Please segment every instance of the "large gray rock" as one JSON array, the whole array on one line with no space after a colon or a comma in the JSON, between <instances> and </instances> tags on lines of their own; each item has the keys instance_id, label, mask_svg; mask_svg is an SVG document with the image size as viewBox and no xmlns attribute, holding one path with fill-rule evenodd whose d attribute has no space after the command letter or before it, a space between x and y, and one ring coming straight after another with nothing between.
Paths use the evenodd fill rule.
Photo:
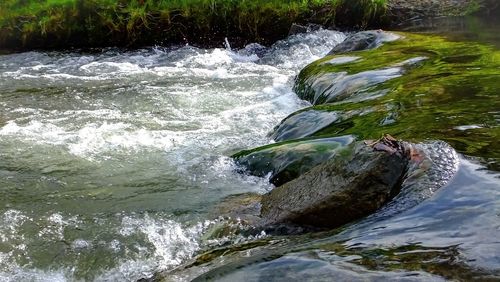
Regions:
<instances>
[{"instance_id":1,"label":"large gray rock","mask_svg":"<svg viewBox=\"0 0 500 282\"><path fill-rule=\"evenodd\" d=\"M336 158L315 167L298 178L281 186L262 196L261 216L265 225L293 224L326 228L334 228L361 218L374 212L381 207L398 193L407 167L410 155L409 150L409 145L403 142L399 142L391 138L384 138L370 146L363 142L357 142L350 155L340 158Z\"/></svg>"}]
</instances>

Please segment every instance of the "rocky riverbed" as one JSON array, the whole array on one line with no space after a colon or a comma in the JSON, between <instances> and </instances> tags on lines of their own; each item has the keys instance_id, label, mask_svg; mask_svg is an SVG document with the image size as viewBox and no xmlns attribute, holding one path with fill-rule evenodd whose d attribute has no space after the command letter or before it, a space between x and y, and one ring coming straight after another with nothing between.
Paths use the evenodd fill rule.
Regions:
<instances>
[{"instance_id":1,"label":"rocky riverbed","mask_svg":"<svg viewBox=\"0 0 500 282\"><path fill-rule=\"evenodd\" d=\"M373 149L387 152L376 154L359 143L352 142L357 138L375 138L377 133L390 132L402 135L399 126L404 125L404 136L410 140L426 140L430 138L446 140L459 147L445 124L423 124L414 121L439 118L434 109L430 111L417 104L434 104L437 109L444 109L448 106L431 100L451 95L454 100L459 99L444 88L433 94L430 102L423 98L425 91L414 84L414 79L408 80L413 75L432 72L436 64L440 66L436 76L441 77L435 84L444 87L449 81L454 84L452 69L456 74L481 75L472 73L469 68L474 65L486 75L497 67L499 62L491 56L487 46L478 45L467 51L453 48L456 44L437 37L425 42L418 35L390 33L378 30L355 33L333 48L326 57L304 68L297 78L295 89L299 97L310 102L313 106L290 116L274 129L273 136L278 143L238 153L234 157L243 170L260 177L267 176L278 188L263 196L261 215L265 224L289 223L319 227L336 227L374 212L401 191L407 194L411 190L428 190L434 192L449 181L457 171L457 156L453 149L443 142L430 146L431 150L419 149L414 145L386 137L372 143ZM486 127L483 133L490 135L488 146L495 148L496 130ZM495 117L482 114L492 106L485 104L475 110L485 118L494 121ZM495 96L487 89L479 91L482 95ZM473 143L474 134L461 140ZM457 116L453 122L460 122L463 117ZM434 83L428 77L426 87ZM492 155L498 157L498 151L493 149ZM460 66L466 64L466 68L460 73ZM481 153L465 152L479 157ZM454 130L461 131L464 127L456 126ZM353 135L339 136L348 132Z\"/></svg>"}]
</instances>

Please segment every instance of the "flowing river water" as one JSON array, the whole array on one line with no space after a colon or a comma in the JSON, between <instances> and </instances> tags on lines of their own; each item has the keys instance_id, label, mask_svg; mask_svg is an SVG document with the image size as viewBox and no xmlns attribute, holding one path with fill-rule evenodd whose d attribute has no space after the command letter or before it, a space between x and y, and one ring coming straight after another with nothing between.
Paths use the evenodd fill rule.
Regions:
<instances>
[{"instance_id":1,"label":"flowing river water","mask_svg":"<svg viewBox=\"0 0 500 282\"><path fill-rule=\"evenodd\" d=\"M0 281L131 281L150 276L159 271L169 272L188 263L200 252L236 246L247 251L229 251L225 260L215 258L211 266L182 267L166 275L169 280L189 280L212 269L223 279L230 281L278 280L287 277L294 280L315 277L319 280L364 279L442 280L436 273L459 279L484 275L491 278L500 270L500 194L498 174L463 156L458 174L449 185L415 208L389 218L369 218L331 234L270 237L264 233L248 235L236 234L214 237L209 234L223 219L213 216L210 211L227 196L249 192L264 193L273 188L266 179L239 174L229 156L237 151L270 143L269 131L289 114L308 105L292 92L293 79L304 66L321 57L345 38L345 33L321 30L310 33L295 35L268 48L253 44L237 52L229 48L204 50L189 46L132 50L106 49L101 52L32 52L0 56ZM417 266L426 260L424 268Z\"/></svg>"}]
</instances>

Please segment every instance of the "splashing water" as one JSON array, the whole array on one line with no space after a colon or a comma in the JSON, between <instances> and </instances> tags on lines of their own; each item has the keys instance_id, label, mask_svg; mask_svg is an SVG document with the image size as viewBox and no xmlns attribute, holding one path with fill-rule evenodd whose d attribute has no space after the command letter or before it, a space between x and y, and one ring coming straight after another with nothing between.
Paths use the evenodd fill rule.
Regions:
<instances>
[{"instance_id":1,"label":"splashing water","mask_svg":"<svg viewBox=\"0 0 500 282\"><path fill-rule=\"evenodd\" d=\"M152 275L155 271L171 269L189 259L206 246L202 235L218 221L207 218L206 211L225 196L249 191L261 193L271 189L266 180L235 174L233 162L226 156L240 149L269 143L268 133L283 117L306 105L291 92L292 79L302 67L325 54L345 38L343 33L321 30L313 33L296 35L269 48L254 43L241 50L221 49L205 50L187 46L172 49L154 48L131 51L107 49L100 53L50 52L32 52L0 56L0 240L0 280L14 281L27 280L47 281L86 280L133 280Z\"/></svg>"}]
</instances>

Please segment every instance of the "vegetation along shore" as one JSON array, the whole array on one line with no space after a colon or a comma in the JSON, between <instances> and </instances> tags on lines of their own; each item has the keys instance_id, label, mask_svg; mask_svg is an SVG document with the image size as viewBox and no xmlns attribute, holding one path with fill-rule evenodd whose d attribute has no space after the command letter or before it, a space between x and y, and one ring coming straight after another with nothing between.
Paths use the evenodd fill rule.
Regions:
<instances>
[{"instance_id":1,"label":"vegetation along shore","mask_svg":"<svg viewBox=\"0 0 500 282\"><path fill-rule=\"evenodd\" d=\"M251 42L268 44L285 37L293 23L302 24L312 23L330 27L357 29L369 27L384 27L425 13L432 14L445 14L472 13L484 7L496 7L495 1L486 2L475 0L446 1L416 0L409 1L393 0L246 0L239 1L229 0L165 0L161 1L145 0L46 0L38 1L16 0L5 0L0 3L0 49L15 50L81 48L113 46L132 47L186 43L207 47L221 45L226 36L234 46L242 46Z\"/></svg>"},{"instance_id":2,"label":"vegetation along shore","mask_svg":"<svg viewBox=\"0 0 500 282\"><path fill-rule=\"evenodd\" d=\"M8 0L0 4L0 46L7 48L52 48L69 47L138 46L174 43L187 43L207 46L220 43L227 37L238 43L243 44L253 42L269 43L277 39L286 36L292 23L315 23L330 26L336 24L356 26L365 26L371 24L385 12L386 0L364 0L358 1L336 0L253 0L249 1L217 0L166 0L162 1L142 0L54 0L38 1Z\"/></svg>"}]
</instances>

